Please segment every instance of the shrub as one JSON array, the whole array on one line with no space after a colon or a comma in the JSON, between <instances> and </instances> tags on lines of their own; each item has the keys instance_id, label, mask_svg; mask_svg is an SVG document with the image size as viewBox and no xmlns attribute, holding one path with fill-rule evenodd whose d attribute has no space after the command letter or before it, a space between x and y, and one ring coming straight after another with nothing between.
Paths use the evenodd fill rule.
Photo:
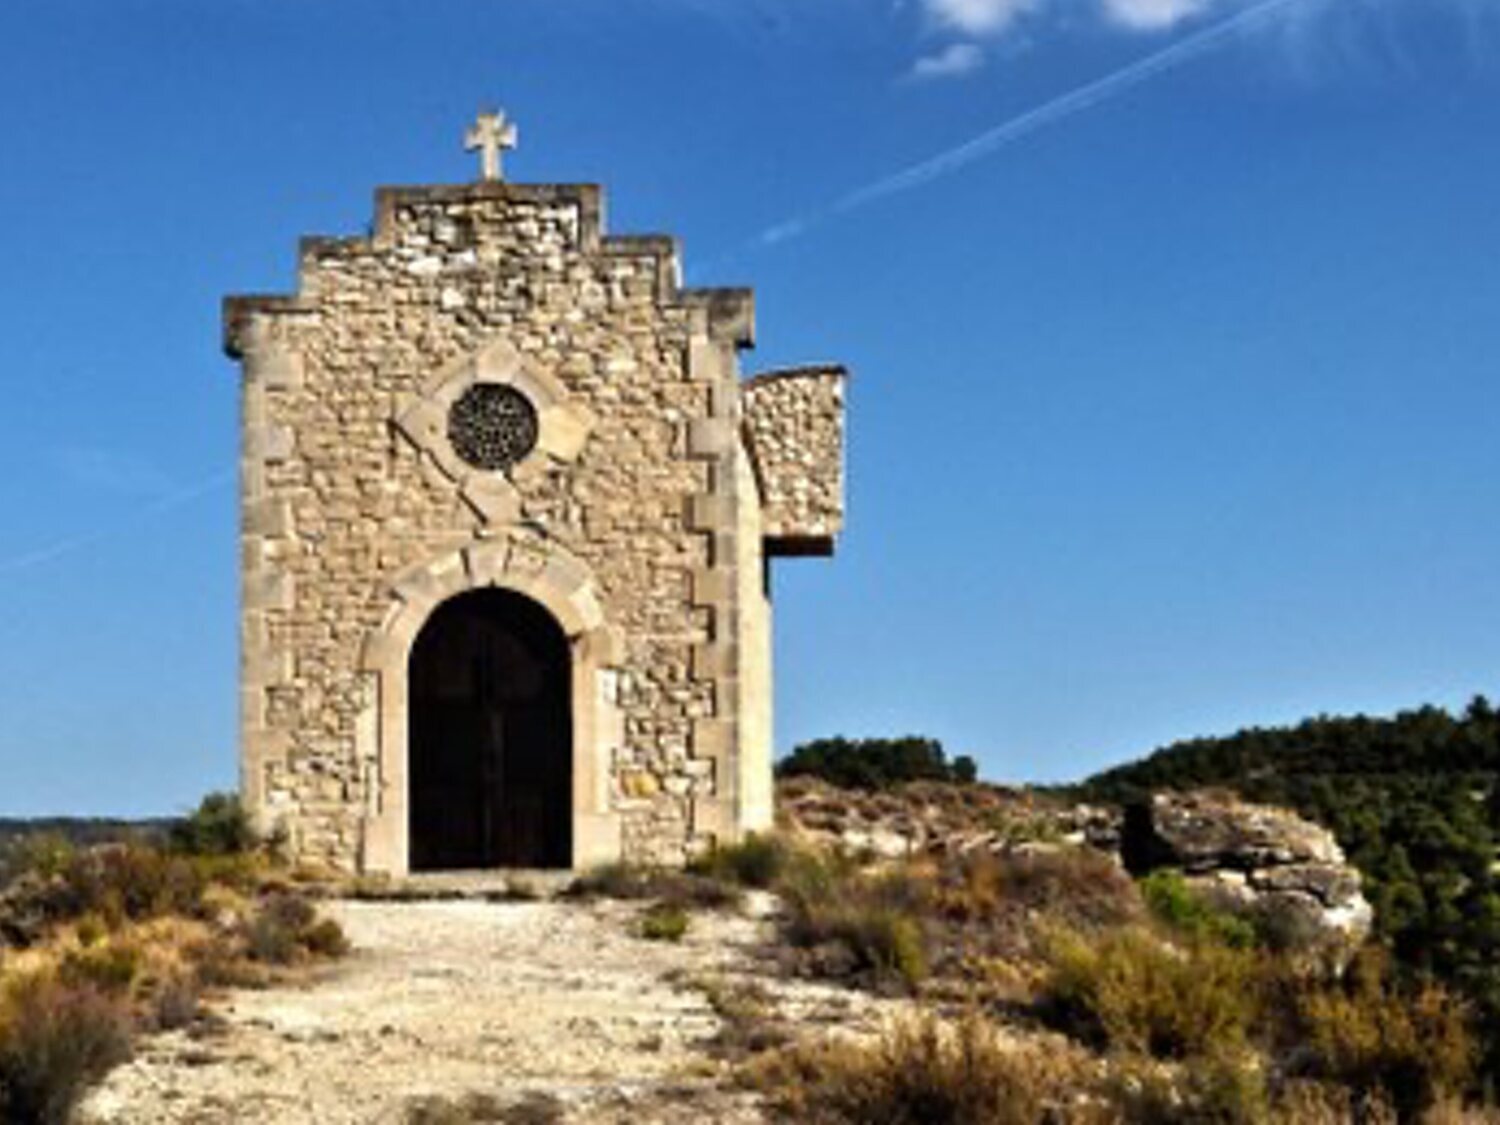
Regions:
<instances>
[{"instance_id":1,"label":"shrub","mask_svg":"<svg viewBox=\"0 0 1500 1125\"><path fill-rule=\"evenodd\" d=\"M1405 989L1392 979L1386 954L1374 948L1362 952L1338 984L1306 989L1297 999L1298 1037L1309 1058L1309 1068L1317 1076L1343 1083L1360 1092L1386 1091L1402 1115L1410 1117L1446 1096L1462 1094L1474 1072L1479 1048L1469 1028L1469 1008L1434 982Z\"/></svg>"},{"instance_id":2,"label":"shrub","mask_svg":"<svg viewBox=\"0 0 1500 1125\"><path fill-rule=\"evenodd\" d=\"M319 920L311 903L300 895L284 890L267 895L242 929L246 954L253 961L271 965L291 965L309 956L340 956L348 951L348 942L341 928L331 919Z\"/></svg>"},{"instance_id":3,"label":"shrub","mask_svg":"<svg viewBox=\"0 0 1500 1125\"><path fill-rule=\"evenodd\" d=\"M715 878L665 868L614 863L599 866L578 877L565 892L570 898L612 898L629 900L658 899L686 908L717 909L737 905L743 897L738 888Z\"/></svg>"},{"instance_id":4,"label":"shrub","mask_svg":"<svg viewBox=\"0 0 1500 1125\"><path fill-rule=\"evenodd\" d=\"M425 1096L409 1102L406 1108L405 1125L472 1125L491 1122L510 1122L510 1116L497 1100L486 1094L472 1093L459 1100L452 1100L436 1095Z\"/></svg>"},{"instance_id":5,"label":"shrub","mask_svg":"<svg viewBox=\"0 0 1500 1125\"><path fill-rule=\"evenodd\" d=\"M1095 936L1090 943L1073 934L1055 935L1049 947L1050 971L1041 993L1041 1011L1060 1029L1094 1045L1163 1058L1220 1057L1238 1054L1259 1012L1259 982L1253 955L1204 943L1176 949L1135 926Z\"/></svg>"},{"instance_id":6,"label":"shrub","mask_svg":"<svg viewBox=\"0 0 1500 1125\"><path fill-rule=\"evenodd\" d=\"M802 900L795 905L787 923L787 939L794 945L810 949L833 944L847 956L813 963L826 969L826 975L864 974L880 985L900 985L910 990L926 978L928 966L923 933L919 921L897 909L873 899L847 895L822 902Z\"/></svg>"},{"instance_id":7,"label":"shrub","mask_svg":"<svg viewBox=\"0 0 1500 1125\"><path fill-rule=\"evenodd\" d=\"M101 992L112 995L127 995L141 969L142 951L135 943L121 939L102 942L65 954L58 968L58 975L64 983L75 985L89 985Z\"/></svg>"},{"instance_id":8,"label":"shrub","mask_svg":"<svg viewBox=\"0 0 1500 1125\"><path fill-rule=\"evenodd\" d=\"M61 1125L68 1120L88 1084L130 1055L130 1020L124 1001L106 996L90 986L65 983L50 975L38 974L12 981L0 1005L0 1118L15 1125Z\"/></svg>"},{"instance_id":9,"label":"shrub","mask_svg":"<svg viewBox=\"0 0 1500 1125\"><path fill-rule=\"evenodd\" d=\"M59 832L45 831L25 834L9 842L0 851L0 886L23 874L32 874L42 879L48 879L60 875L75 855L77 850L71 841Z\"/></svg>"},{"instance_id":10,"label":"shrub","mask_svg":"<svg viewBox=\"0 0 1500 1125\"><path fill-rule=\"evenodd\" d=\"M950 1028L930 1018L898 1026L872 1046L833 1042L807 1046L763 1058L749 1073L751 1080L773 1098L790 1119L820 1125L1012 1125L1033 1125L1046 1119L1049 1104L1078 1082L1077 1065L1068 1056L1006 1046L983 1020L973 1016Z\"/></svg>"},{"instance_id":11,"label":"shrub","mask_svg":"<svg viewBox=\"0 0 1500 1125\"><path fill-rule=\"evenodd\" d=\"M1257 944L1257 930L1251 922L1215 907L1191 887L1179 871L1164 868L1145 876L1139 884L1142 897L1153 916L1185 937L1217 942L1236 948L1247 949Z\"/></svg>"},{"instance_id":12,"label":"shrub","mask_svg":"<svg viewBox=\"0 0 1500 1125\"><path fill-rule=\"evenodd\" d=\"M174 972L157 984L151 995L147 1018L150 1028L162 1031L183 1027L191 1023L199 1012L200 988L195 974L188 972Z\"/></svg>"},{"instance_id":13,"label":"shrub","mask_svg":"<svg viewBox=\"0 0 1500 1125\"><path fill-rule=\"evenodd\" d=\"M789 847L776 837L751 835L739 844L717 847L693 864L690 870L708 877L733 882L743 886L761 889L771 888L781 876L787 864Z\"/></svg>"},{"instance_id":14,"label":"shrub","mask_svg":"<svg viewBox=\"0 0 1500 1125\"><path fill-rule=\"evenodd\" d=\"M198 856L226 856L254 851L259 842L248 815L237 795L217 792L206 795L194 812L173 822L168 830L168 841L173 850L182 854Z\"/></svg>"},{"instance_id":15,"label":"shrub","mask_svg":"<svg viewBox=\"0 0 1500 1125\"><path fill-rule=\"evenodd\" d=\"M640 936L648 940L672 942L680 942L685 935L689 926L689 916L681 907L670 903L657 903L647 909L641 917L639 925Z\"/></svg>"},{"instance_id":16,"label":"shrub","mask_svg":"<svg viewBox=\"0 0 1500 1125\"><path fill-rule=\"evenodd\" d=\"M1398 1118L1386 1095L1379 1091L1358 1095L1341 1085L1300 1080L1292 1080L1283 1084L1275 1103L1270 1120L1278 1125L1398 1125ZM1480 1125L1484 1118L1474 1119L1464 1115L1448 1119L1423 1115L1422 1125Z\"/></svg>"},{"instance_id":17,"label":"shrub","mask_svg":"<svg viewBox=\"0 0 1500 1125\"><path fill-rule=\"evenodd\" d=\"M338 958L347 955L350 949L350 943L343 929L338 922L330 918L322 918L315 922L302 933L302 941L308 952L317 957L330 958Z\"/></svg>"},{"instance_id":18,"label":"shrub","mask_svg":"<svg viewBox=\"0 0 1500 1125\"><path fill-rule=\"evenodd\" d=\"M1166 1066L1137 1058L1116 1059L1106 1080L1101 1083L1096 1093L1110 1110L1109 1119L1121 1125L1269 1125L1271 1106L1263 1067L1253 1055L1240 1053L1195 1059L1184 1065ZM1315 1125L1311 1120L1292 1119L1285 1125ZM1348 1118L1339 1118L1341 1125L1347 1125Z\"/></svg>"},{"instance_id":19,"label":"shrub","mask_svg":"<svg viewBox=\"0 0 1500 1125\"><path fill-rule=\"evenodd\" d=\"M787 1033L777 1024L771 995L759 983L752 981L729 982L719 978L705 978L693 982L703 993L709 1005L720 1019L721 1027L710 1043L720 1056L743 1057L784 1045L788 1039Z\"/></svg>"},{"instance_id":20,"label":"shrub","mask_svg":"<svg viewBox=\"0 0 1500 1125\"><path fill-rule=\"evenodd\" d=\"M1139 917L1139 899L1129 878L1112 858L1091 848L1060 847L1002 854L980 853L951 860L938 873L934 894L936 910L952 920L966 922L989 922L1000 916L1020 912L1046 915L1055 923L1077 929L1125 923Z\"/></svg>"},{"instance_id":21,"label":"shrub","mask_svg":"<svg viewBox=\"0 0 1500 1125\"><path fill-rule=\"evenodd\" d=\"M137 921L168 914L197 915L207 879L189 860L167 854L140 842L101 846L74 854L47 892L49 915L58 922L95 914L111 925L127 919Z\"/></svg>"}]
</instances>

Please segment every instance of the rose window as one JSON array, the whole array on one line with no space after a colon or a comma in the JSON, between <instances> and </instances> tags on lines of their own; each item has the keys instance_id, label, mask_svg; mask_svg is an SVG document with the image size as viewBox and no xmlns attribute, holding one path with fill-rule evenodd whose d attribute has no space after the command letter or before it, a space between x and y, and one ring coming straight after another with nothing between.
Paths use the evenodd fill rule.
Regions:
<instances>
[{"instance_id":1,"label":"rose window","mask_svg":"<svg viewBox=\"0 0 1500 1125\"><path fill-rule=\"evenodd\" d=\"M479 383L466 388L450 408L448 420L448 437L455 451L463 460L480 469L502 471L518 463L535 448L538 437L538 417L534 407L524 394L505 384Z\"/></svg>"}]
</instances>

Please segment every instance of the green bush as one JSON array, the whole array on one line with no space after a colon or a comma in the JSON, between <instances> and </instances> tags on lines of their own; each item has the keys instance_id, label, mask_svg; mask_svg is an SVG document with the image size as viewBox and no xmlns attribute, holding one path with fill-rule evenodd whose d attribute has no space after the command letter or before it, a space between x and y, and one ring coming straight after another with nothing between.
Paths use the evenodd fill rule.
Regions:
<instances>
[{"instance_id":1,"label":"green bush","mask_svg":"<svg viewBox=\"0 0 1500 1125\"><path fill-rule=\"evenodd\" d=\"M173 822L168 829L168 839L171 849L184 855L203 856L230 856L254 851L260 842L237 795L218 792L206 795L194 812Z\"/></svg>"},{"instance_id":2,"label":"green bush","mask_svg":"<svg viewBox=\"0 0 1500 1125\"><path fill-rule=\"evenodd\" d=\"M1233 1056L1241 1052L1260 1013L1261 981L1257 975L1257 962L1251 954L1206 943L1179 948L1164 943L1148 932L1134 926L1085 939L1073 934L1054 935L1048 951L1049 973L1040 998L1042 1011L1058 1029L1100 1047L1172 1059Z\"/></svg>"},{"instance_id":3,"label":"green bush","mask_svg":"<svg viewBox=\"0 0 1500 1125\"><path fill-rule=\"evenodd\" d=\"M0 1119L15 1125L64 1125L89 1084L129 1055L131 1032L129 1012L122 999L108 997L91 986L65 983L50 975L38 974L13 981L0 1004Z\"/></svg>"},{"instance_id":4,"label":"green bush","mask_svg":"<svg viewBox=\"0 0 1500 1125\"><path fill-rule=\"evenodd\" d=\"M674 942L680 942L689 928L689 916L681 907L670 903L657 903L648 908L640 918L639 929L640 935L647 940Z\"/></svg>"},{"instance_id":5,"label":"green bush","mask_svg":"<svg viewBox=\"0 0 1500 1125\"><path fill-rule=\"evenodd\" d=\"M781 876L787 865L789 847L774 836L758 836L752 834L739 844L717 847L695 862L689 869L695 873L753 888L764 889L772 887Z\"/></svg>"},{"instance_id":6,"label":"green bush","mask_svg":"<svg viewBox=\"0 0 1500 1125\"><path fill-rule=\"evenodd\" d=\"M1139 883L1140 892L1152 915L1178 933L1190 938L1215 942L1239 949L1248 949L1257 944L1257 929L1250 921L1215 907L1191 887L1180 872L1172 869L1162 869L1144 876Z\"/></svg>"}]
</instances>

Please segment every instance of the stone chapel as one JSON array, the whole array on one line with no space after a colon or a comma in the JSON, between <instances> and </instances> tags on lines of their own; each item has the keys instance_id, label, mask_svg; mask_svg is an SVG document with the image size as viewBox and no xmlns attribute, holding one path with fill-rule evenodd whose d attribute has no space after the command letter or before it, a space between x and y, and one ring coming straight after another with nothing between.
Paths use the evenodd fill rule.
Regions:
<instances>
[{"instance_id":1,"label":"stone chapel","mask_svg":"<svg viewBox=\"0 0 1500 1125\"><path fill-rule=\"evenodd\" d=\"M483 114L466 139L482 156L481 180L466 185L378 188L369 236L302 240L296 293L225 300L225 350L242 365L241 568L241 795L262 830L283 832L296 858L369 873L582 867L613 860L669 864L772 824L770 559L831 554L843 520L844 369L825 364L741 378L738 353L754 344L753 298L748 289L684 288L672 237L605 234L602 190L594 184L521 185L503 180L500 157L516 136L501 114Z\"/></svg>"}]
</instances>

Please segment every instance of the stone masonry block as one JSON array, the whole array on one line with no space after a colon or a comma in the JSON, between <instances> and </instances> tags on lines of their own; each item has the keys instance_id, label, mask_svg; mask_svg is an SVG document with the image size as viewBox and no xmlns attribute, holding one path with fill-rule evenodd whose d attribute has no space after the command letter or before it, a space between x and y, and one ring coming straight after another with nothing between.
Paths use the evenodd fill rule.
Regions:
<instances>
[{"instance_id":1,"label":"stone masonry block","mask_svg":"<svg viewBox=\"0 0 1500 1125\"><path fill-rule=\"evenodd\" d=\"M466 480L461 493L466 503L488 524L498 525L511 523L520 515L521 501L516 489L502 478L475 473Z\"/></svg>"},{"instance_id":2,"label":"stone masonry block","mask_svg":"<svg viewBox=\"0 0 1500 1125\"><path fill-rule=\"evenodd\" d=\"M738 646L727 642L715 642L694 646L692 668L694 677L700 679L714 679L735 674L738 668Z\"/></svg>"},{"instance_id":3,"label":"stone masonry block","mask_svg":"<svg viewBox=\"0 0 1500 1125\"><path fill-rule=\"evenodd\" d=\"M712 567L714 568L695 568L692 572L692 594L694 603L700 605L713 605L726 602L730 599L735 588L735 573L729 568Z\"/></svg>"},{"instance_id":4,"label":"stone masonry block","mask_svg":"<svg viewBox=\"0 0 1500 1125\"><path fill-rule=\"evenodd\" d=\"M287 610L293 607L295 596L295 584L293 576L289 573L277 571L268 571L245 576L242 596L243 608L248 611L275 609Z\"/></svg>"},{"instance_id":5,"label":"stone masonry block","mask_svg":"<svg viewBox=\"0 0 1500 1125\"><path fill-rule=\"evenodd\" d=\"M722 718L695 720L692 727L691 746L693 756L701 758L723 758L735 744L735 725L732 721Z\"/></svg>"},{"instance_id":6,"label":"stone masonry block","mask_svg":"<svg viewBox=\"0 0 1500 1125\"><path fill-rule=\"evenodd\" d=\"M692 811L692 829L695 834L710 836L721 842L731 840L735 834L737 819L729 802L718 797L706 797L693 798L691 807Z\"/></svg>"},{"instance_id":7,"label":"stone masonry block","mask_svg":"<svg viewBox=\"0 0 1500 1125\"><path fill-rule=\"evenodd\" d=\"M693 530L704 531L714 531L731 527L734 521L734 512L733 505L727 497L712 495L698 495L691 498L688 505L688 523Z\"/></svg>"},{"instance_id":8,"label":"stone masonry block","mask_svg":"<svg viewBox=\"0 0 1500 1125\"><path fill-rule=\"evenodd\" d=\"M252 380L269 389L295 389L301 387L304 381L304 360L299 353L280 348L269 347L255 350L245 357L245 374L247 379Z\"/></svg>"},{"instance_id":9,"label":"stone masonry block","mask_svg":"<svg viewBox=\"0 0 1500 1125\"><path fill-rule=\"evenodd\" d=\"M284 461L292 455L295 445L294 432L288 427L269 424L255 427L247 427L244 436L244 446L247 457L256 460L267 462Z\"/></svg>"},{"instance_id":10,"label":"stone masonry block","mask_svg":"<svg viewBox=\"0 0 1500 1125\"><path fill-rule=\"evenodd\" d=\"M688 447L691 454L697 456L720 456L729 452L734 448L737 437L733 424L723 419L711 418L709 419L694 419L689 423L688 438Z\"/></svg>"},{"instance_id":11,"label":"stone masonry block","mask_svg":"<svg viewBox=\"0 0 1500 1125\"><path fill-rule=\"evenodd\" d=\"M247 503L243 506L242 529L245 534L270 538L286 538L292 533L293 515L290 503L282 500L264 499Z\"/></svg>"}]
</instances>

